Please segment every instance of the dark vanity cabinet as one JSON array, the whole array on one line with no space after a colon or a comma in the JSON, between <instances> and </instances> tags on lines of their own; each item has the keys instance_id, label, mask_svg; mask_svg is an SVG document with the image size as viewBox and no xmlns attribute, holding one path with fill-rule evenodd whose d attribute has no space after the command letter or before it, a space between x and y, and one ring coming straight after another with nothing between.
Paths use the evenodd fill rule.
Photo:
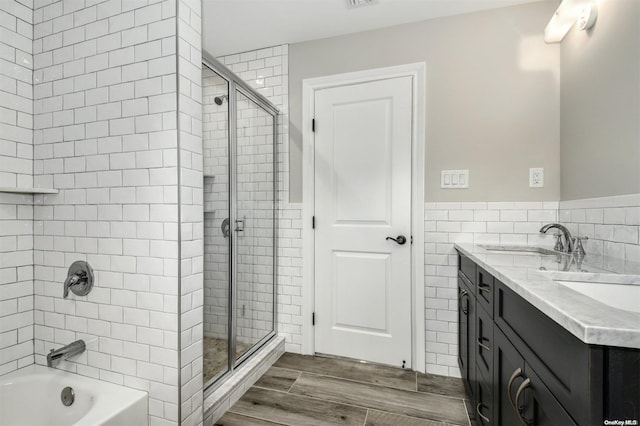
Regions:
<instances>
[{"instance_id":1,"label":"dark vanity cabinet","mask_svg":"<svg viewBox=\"0 0 640 426\"><path fill-rule=\"evenodd\" d=\"M585 344L467 257L462 253L458 254L459 343L459 363L463 380L475 411L477 425L602 425L605 420L640 420L640 351L636 350Z\"/></svg>"},{"instance_id":2,"label":"dark vanity cabinet","mask_svg":"<svg viewBox=\"0 0 640 426\"><path fill-rule=\"evenodd\" d=\"M475 336L476 300L474 292L469 280L463 275L458 277L458 321L459 325L458 344L459 349L458 360L462 376L467 392L471 395L475 395L475 384L476 380L475 375L476 371L475 366L475 357L473 352L475 348Z\"/></svg>"}]
</instances>

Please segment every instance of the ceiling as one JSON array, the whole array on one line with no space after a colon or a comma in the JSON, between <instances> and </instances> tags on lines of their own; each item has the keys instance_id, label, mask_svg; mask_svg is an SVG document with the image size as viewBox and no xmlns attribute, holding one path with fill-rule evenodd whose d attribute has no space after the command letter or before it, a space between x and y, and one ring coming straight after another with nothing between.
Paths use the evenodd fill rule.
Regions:
<instances>
[{"instance_id":1,"label":"ceiling","mask_svg":"<svg viewBox=\"0 0 640 426\"><path fill-rule=\"evenodd\" d=\"M540 0L377 0L377 4L355 8L349 7L348 0L203 0L203 50L215 57L283 44L288 44L352 33L435 18L521 4Z\"/></svg>"}]
</instances>

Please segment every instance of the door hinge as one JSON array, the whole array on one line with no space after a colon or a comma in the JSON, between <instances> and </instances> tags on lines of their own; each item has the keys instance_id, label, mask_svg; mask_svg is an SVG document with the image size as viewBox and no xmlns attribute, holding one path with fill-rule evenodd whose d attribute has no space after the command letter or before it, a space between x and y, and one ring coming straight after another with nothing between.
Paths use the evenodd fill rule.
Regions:
<instances>
[{"instance_id":1,"label":"door hinge","mask_svg":"<svg viewBox=\"0 0 640 426\"><path fill-rule=\"evenodd\" d=\"M316 118L312 119L312 132L315 132L315 119Z\"/></svg>"},{"instance_id":2,"label":"door hinge","mask_svg":"<svg viewBox=\"0 0 640 426\"><path fill-rule=\"evenodd\" d=\"M315 216L312 216L312 229L315 229Z\"/></svg>"},{"instance_id":3,"label":"door hinge","mask_svg":"<svg viewBox=\"0 0 640 426\"><path fill-rule=\"evenodd\" d=\"M313 312L312 315L312 326L315 326L315 312Z\"/></svg>"},{"instance_id":4,"label":"door hinge","mask_svg":"<svg viewBox=\"0 0 640 426\"><path fill-rule=\"evenodd\" d=\"M411 236L410 239L410 243L413 244L413 236Z\"/></svg>"}]
</instances>

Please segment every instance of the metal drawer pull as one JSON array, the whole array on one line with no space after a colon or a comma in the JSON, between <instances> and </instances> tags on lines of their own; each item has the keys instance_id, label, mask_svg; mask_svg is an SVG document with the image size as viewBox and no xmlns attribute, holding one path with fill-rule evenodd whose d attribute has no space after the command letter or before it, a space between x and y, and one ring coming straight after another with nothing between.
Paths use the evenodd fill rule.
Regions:
<instances>
[{"instance_id":1,"label":"metal drawer pull","mask_svg":"<svg viewBox=\"0 0 640 426\"><path fill-rule=\"evenodd\" d=\"M524 390L531 385L531 381L530 378L526 378L521 384L518 389L516 393L515 401L516 407L516 411L521 422L523 426L529 426L529 424L522 414L519 402L520 398L521 395Z\"/></svg>"},{"instance_id":2,"label":"metal drawer pull","mask_svg":"<svg viewBox=\"0 0 640 426\"><path fill-rule=\"evenodd\" d=\"M458 298L458 302L461 308L462 312L466 315L468 314L468 307L466 310L465 308L462 304L462 299L463 297L468 295L468 291L463 289L459 294Z\"/></svg>"},{"instance_id":3,"label":"metal drawer pull","mask_svg":"<svg viewBox=\"0 0 640 426\"><path fill-rule=\"evenodd\" d=\"M511 393L511 389L516 378L522 376L522 370L521 368L517 368L513 373L510 378L509 380L507 389L509 400L513 408L517 411L517 409Z\"/></svg>"},{"instance_id":4,"label":"metal drawer pull","mask_svg":"<svg viewBox=\"0 0 640 426\"><path fill-rule=\"evenodd\" d=\"M482 414L480 410L482 403L478 403L476 409L478 415L484 424L485 423L490 423L490 419Z\"/></svg>"},{"instance_id":5,"label":"metal drawer pull","mask_svg":"<svg viewBox=\"0 0 640 426\"><path fill-rule=\"evenodd\" d=\"M491 287L489 285L483 284L479 284L479 290L487 293L491 292Z\"/></svg>"},{"instance_id":6,"label":"metal drawer pull","mask_svg":"<svg viewBox=\"0 0 640 426\"><path fill-rule=\"evenodd\" d=\"M483 349L487 351L490 351L491 349L490 347L482 343L482 337L478 337L477 340L478 345Z\"/></svg>"}]
</instances>

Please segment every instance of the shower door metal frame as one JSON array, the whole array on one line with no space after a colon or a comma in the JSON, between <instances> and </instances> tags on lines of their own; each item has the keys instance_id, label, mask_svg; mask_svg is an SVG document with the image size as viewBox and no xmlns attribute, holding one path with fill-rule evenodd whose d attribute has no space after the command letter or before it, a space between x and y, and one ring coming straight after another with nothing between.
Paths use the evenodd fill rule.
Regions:
<instances>
[{"instance_id":1,"label":"shower door metal frame","mask_svg":"<svg viewBox=\"0 0 640 426\"><path fill-rule=\"evenodd\" d=\"M278 131L280 112L268 99L256 91L244 81L216 59L202 51L202 64L228 82L228 146L229 200L230 221L237 216L237 198L233 194L237 186L236 168L237 128L237 93L241 93L273 117L273 122L273 217L273 269L272 273L273 293L272 330L236 360L235 358L237 335L236 331L237 319L237 281L236 276L237 257L234 226L230 227L229 242L229 281L228 334L228 364L226 372L216 375L209 384L205 383L205 398L228 378L232 376L235 370L254 354L277 334L277 262L278 208L279 203L278 194Z\"/></svg>"}]
</instances>

